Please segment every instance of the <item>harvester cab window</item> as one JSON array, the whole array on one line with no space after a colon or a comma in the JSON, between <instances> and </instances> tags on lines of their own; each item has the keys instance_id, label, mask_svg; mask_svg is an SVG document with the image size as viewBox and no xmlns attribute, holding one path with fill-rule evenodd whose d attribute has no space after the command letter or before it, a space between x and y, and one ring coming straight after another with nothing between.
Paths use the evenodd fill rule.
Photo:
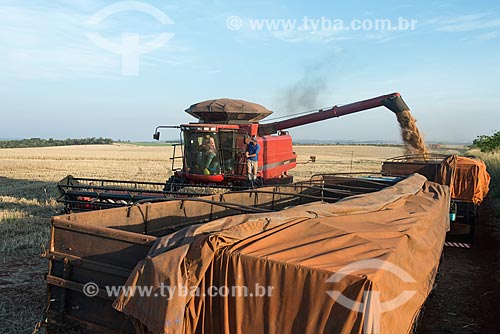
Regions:
<instances>
[{"instance_id":1,"label":"harvester cab window","mask_svg":"<svg viewBox=\"0 0 500 334\"><path fill-rule=\"evenodd\" d=\"M218 137L216 132L191 132L185 131L185 149L186 165L188 173L204 175L217 175L221 173Z\"/></svg>"},{"instance_id":2,"label":"harvester cab window","mask_svg":"<svg viewBox=\"0 0 500 334\"><path fill-rule=\"evenodd\" d=\"M234 131L222 131L219 133L220 143L220 149L221 167L222 173L227 174L234 174L235 168L235 160L236 156L235 143L235 136Z\"/></svg>"}]
</instances>

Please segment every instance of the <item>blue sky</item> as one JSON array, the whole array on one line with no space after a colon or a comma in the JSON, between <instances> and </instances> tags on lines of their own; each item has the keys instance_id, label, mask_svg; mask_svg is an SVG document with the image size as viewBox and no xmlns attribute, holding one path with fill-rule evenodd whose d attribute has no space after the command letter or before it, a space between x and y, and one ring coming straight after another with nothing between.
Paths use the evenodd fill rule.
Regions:
<instances>
[{"instance_id":1,"label":"blue sky","mask_svg":"<svg viewBox=\"0 0 500 334\"><path fill-rule=\"evenodd\" d=\"M263 104L280 116L311 109L347 103L396 91L401 92L428 141L469 142L478 135L500 130L500 99L497 92L500 85L500 4L494 1L352 1L152 1L131 2L83 0L23 1L1 0L0 5L0 87L1 106L0 138L53 137L111 137L115 139L149 140L156 124L174 125L194 120L183 111L192 103L218 97L240 98ZM399 140L399 130L393 114L381 108L294 129L290 131L295 139L345 140ZM169 39L152 51L138 56L137 73L123 75L122 54L110 52L89 38L89 34L100 35L104 40L119 46L125 33L135 33L140 46L149 43L162 34L169 33ZM315 31L303 27L304 17L315 22L342 22L350 28L353 20L371 22L382 19L398 24L399 20L417 20L413 29L378 30L374 29L328 29L326 23ZM110 6L126 8L95 20L97 12ZM136 8L153 8L169 19L164 22ZM255 22L268 19L279 25L255 29ZM297 23L292 27L279 26L286 21Z\"/></svg>"}]
</instances>

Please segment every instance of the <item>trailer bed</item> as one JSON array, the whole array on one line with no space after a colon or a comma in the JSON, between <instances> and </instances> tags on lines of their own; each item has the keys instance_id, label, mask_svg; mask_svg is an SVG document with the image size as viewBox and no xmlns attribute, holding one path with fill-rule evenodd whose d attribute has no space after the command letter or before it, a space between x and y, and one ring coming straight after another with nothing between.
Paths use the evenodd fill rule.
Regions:
<instances>
[{"instance_id":1,"label":"trailer bed","mask_svg":"<svg viewBox=\"0 0 500 334\"><path fill-rule=\"evenodd\" d=\"M44 255L49 261L47 280L48 290L46 320L45 325L48 333L140 333L144 330L135 318L127 316L127 312L119 312L112 306L114 299L109 297L102 288L106 286L124 286L138 265L151 252L151 248L163 237L172 233L182 231L196 225L231 216L237 217L242 214L259 214L271 215L277 211L311 203L334 203L346 198L357 198L356 195L378 192L394 185L400 179L367 179L362 177L354 178L336 175L315 176L312 181L201 197L172 200L167 202L145 204L133 206L58 216L52 219L50 247ZM99 293L91 298L84 293L90 282L101 288ZM438 204L443 207L447 216L447 196L440 195ZM433 252L440 252L442 248L439 237L433 247ZM443 217L432 217L432 221L442 221ZM429 265L437 268L439 259Z\"/></svg>"}]
</instances>

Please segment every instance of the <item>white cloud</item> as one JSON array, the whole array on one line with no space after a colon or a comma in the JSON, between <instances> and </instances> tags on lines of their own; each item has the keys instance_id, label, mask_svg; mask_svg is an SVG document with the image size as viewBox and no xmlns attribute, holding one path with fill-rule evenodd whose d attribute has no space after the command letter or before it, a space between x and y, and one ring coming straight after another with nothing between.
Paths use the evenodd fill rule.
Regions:
<instances>
[{"instance_id":1,"label":"white cloud","mask_svg":"<svg viewBox=\"0 0 500 334\"><path fill-rule=\"evenodd\" d=\"M500 17L493 17L488 13L478 13L474 14L455 16L445 16L434 18L423 23L434 26L437 31L449 32L453 33L460 32L466 32L498 28L500 27Z\"/></svg>"},{"instance_id":2,"label":"white cloud","mask_svg":"<svg viewBox=\"0 0 500 334\"><path fill-rule=\"evenodd\" d=\"M1 57L3 64L10 65L2 70L14 77L21 79L54 80L60 80L70 76L93 77L104 77L115 76L115 73L119 73L119 59L115 59L111 56L103 55L89 48L85 49L80 46L76 47L67 46L69 47L46 49L19 49L13 50Z\"/></svg>"},{"instance_id":3,"label":"white cloud","mask_svg":"<svg viewBox=\"0 0 500 334\"><path fill-rule=\"evenodd\" d=\"M319 31L313 32L297 30L292 30L288 31L270 31L271 36L275 38L286 42L295 43L309 42L314 43L328 43L341 41L345 40L349 40L352 38L347 36L343 36L337 32L331 31Z\"/></svg>"},{"instance_id":4,"label":"white cloud","mask_svg":"<svg viewBox=\"0 0 500 334\"><path fill-rule=\"evenodd\" d=\"M82 0L81 4L75 3L64 5L55 5L51 4L50 8L43 8L38 5L24 7L12 6L0 6L0 41L0 70L7 78L56 80L71 77L121 77L121 57L100 48L92 43L84 34L88 31L102 31L107 39L112 32L112 39L118 39L122 32L116 29L109 30L109 26L104 24L100 27L89 27L85 25L85 20L102 6L101 4L91 6ZM183 61L179 55L189 49L176 42L169 42L163 47L147 55L143 56L145 64L177 64ZM157 36L147 29L140 37L144 44ZM141 31L142 25L137 30Z\"/></svg>"},{"instance_id":5,"label":"white cloud","mask_svg":"<svg viewBox=\"0 0 500 334\"><path fill-rule=\"evenodd\" d=\"M499 32L497 31L494 31L486 33L480 35L477 37L479 40L486 41L494 39L499 35Z\"/></svg>"}]
</instances>

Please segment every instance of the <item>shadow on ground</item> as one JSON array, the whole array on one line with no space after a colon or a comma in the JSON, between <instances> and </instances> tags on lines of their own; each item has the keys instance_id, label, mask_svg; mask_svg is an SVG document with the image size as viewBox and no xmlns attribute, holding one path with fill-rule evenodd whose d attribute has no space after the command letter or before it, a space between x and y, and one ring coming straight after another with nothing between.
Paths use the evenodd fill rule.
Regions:
<instances>
[{"instance_id":1,"label":"shadow on ground","mask_svg":"<svg viewBox=\"0 0 500 334\"><path fill-rule=\"evenodd\" d=\"M0 177L0 211L4 210L24 212L34 217L47 218L59 213L62 208L56 201L59 195L56 182L49 182L21 179L13 179L4 177Z\"/></svg>"},{"instance_id":2,"label":"shadow on ground","mask_svg":"<svg viewBox=\"0 0 500 334\"><path fill-rule=\"evenodd\" d=\"M46 288L44 277L47 270L47 262L39 256L43 245L48 245L50 225L50 217L59 213L62 208L56 201L58 195L56 183L0 177L0 251L1 255L0 260L0 333L32 333L36 322L42 320L46 293Z\"/></svg>"},{"instance_id":3,"label":"shadow on ground","mask_svg":"<svg viewBox=\"0 0 500 334\"><path fill-rule=\"evenodd\" d=\"M489 196L480 208L480 215L471 249L445 247L442 266L437 288L434 291L425 306L422 321L418 329L418 334L438 334L451 333L455 334L484 333L500 333L500 215L500 200L494 199Z\"/></svg>"}]
</instances>

